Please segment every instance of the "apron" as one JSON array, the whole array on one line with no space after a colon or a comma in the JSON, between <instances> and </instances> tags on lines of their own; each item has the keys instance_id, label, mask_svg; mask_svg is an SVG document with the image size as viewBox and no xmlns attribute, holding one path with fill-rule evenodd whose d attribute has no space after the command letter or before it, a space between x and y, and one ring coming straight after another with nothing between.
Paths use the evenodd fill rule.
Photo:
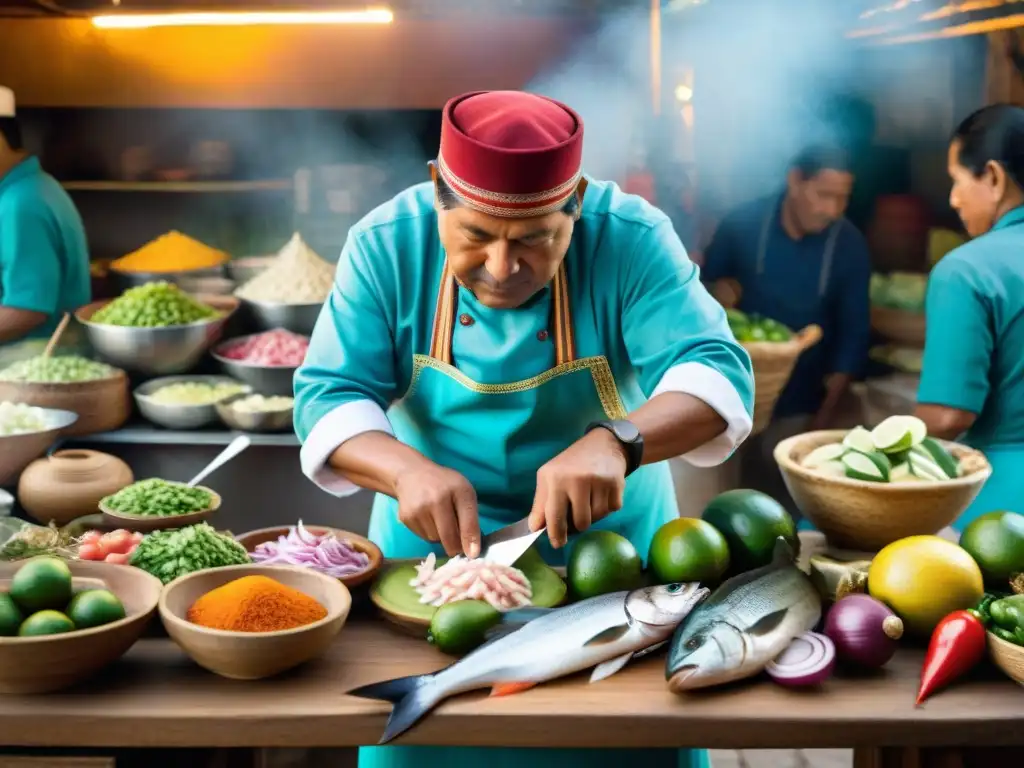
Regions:
<instances>
[{"instance_id":1,"label":"apron","mask_svg":"<svg viewBox=\"0 0 1024 768\"><path fill-rule=\"evenodd\" d=\"M406 394L388 412L396 438L438 463L463 474L477 490L481 530L485 534L524 518L531 509L538 469L578 439L592 420L624 418L626 413L607 359L603 355L577 358L565 266L561 266L552 283L552 324L556 354L555 367L529 379L500 384L481 384L460 373L451 356L459 286L446 261L442 272L429 355L414 355L412 377ZM497 748L388 746L360 748L359 768L420 768L424 766L508 768L569 768L573 765L615 768L631 763L650 768L709 768L710 764L703 750L650 749L646 750ZM592 527L622 533L645 557L656 529L678 515L669 466L663 462L641 467L627 479L623 508ZM369 534L388 558L422 558L431 552L444 555L442 545L422 540L399 521L396 500L379 494L374 501ZM545 536L538 543L540 553L551 565L564 565L566 552L553 550ZM517 734L509 732L509 744L515 744Z\"/></svg>"}]
</instances>

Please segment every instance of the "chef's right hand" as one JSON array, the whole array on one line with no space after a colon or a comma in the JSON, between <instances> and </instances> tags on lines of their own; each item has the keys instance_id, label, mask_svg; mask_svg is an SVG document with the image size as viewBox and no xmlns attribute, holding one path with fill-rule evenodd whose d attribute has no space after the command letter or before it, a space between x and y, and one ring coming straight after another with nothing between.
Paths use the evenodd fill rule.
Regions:
<instances>
[{"instance_id":1,"label":"chef's right hand","mask_svg":"<svg viewBox=\"0 0 1024 768\"><path fill-rule=\"evenodd\" d=\"M476 492L468 480L459 473L426 460L401 473L395 485L395 493L399 508L399 520L424 540L440 541L449 557L462 553L472 558L479 555L481 538Z\"/></svg>"}]
</instances>

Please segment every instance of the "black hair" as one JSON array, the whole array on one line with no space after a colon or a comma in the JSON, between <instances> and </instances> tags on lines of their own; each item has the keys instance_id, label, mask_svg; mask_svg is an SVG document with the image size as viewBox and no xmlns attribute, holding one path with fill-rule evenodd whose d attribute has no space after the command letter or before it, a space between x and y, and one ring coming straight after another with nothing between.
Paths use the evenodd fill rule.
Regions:
<instances>
[{"instance_id":1,"label":"black hair","mask_svg":"<svg viewBox=\"0 0 1024 768\"><path fill-rule=\"evenodd\" d=\"M796 156L791 164L791 168L799 172L804 179L812 179L825 169L847 173L853 173L852 161L848 152L841 147L829 145L814 145L805 148Z\"/></svg>"},{"instance_id":2,"label":"black hair","mask_svg":"<svg viewBox=\"0 0 1024 768\"><path fill-rule=\"evenodd\" d=\"M437 172L435 186L436 192L439 204L442 210L451 210L459 207L463 205L462 201L459 197L444 180L444 178ZM579 196L575 190L573 194L568 198L560 212L569 216L575 218L579 212L580 204Z\"/></svg>"},{"instance_id":3,"label":"black hair","mask_svg":"<svg viewBox=\"0 0 1024 768\"><path fill-rule=\"evenodd\" d=\"M18 121L15 117L0 117L0 134L12 151L19 151L23 149L22 135L20 125Z\"/></svg>"},{"instance_id":4,"label":"black hair","mask_svg":"<svg viewBox=\"0 0 1024 768\"><path fill-rule=\"evenodd\" d=\"M1009 104L994 104L982 108L974 112L961 122L954 132L952 141L959 141L959 163L977 177L982 173L989 162L995 162L1002 166L1008 176L1020 189L1024 190L1024 108Z\"/></svg>"}]
</instances>

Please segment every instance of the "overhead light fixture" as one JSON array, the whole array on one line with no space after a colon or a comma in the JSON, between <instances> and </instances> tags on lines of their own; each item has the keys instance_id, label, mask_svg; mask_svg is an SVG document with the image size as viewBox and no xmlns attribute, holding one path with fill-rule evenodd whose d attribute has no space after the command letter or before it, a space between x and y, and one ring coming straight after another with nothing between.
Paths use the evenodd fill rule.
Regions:
<instances>
[{"instance_id":1,"label":"overhead light fixture","mask_svg":"<svg viewBox=\"0 0 1024 768\"><path fill-rule=\"evenodd\" d=\"M200 26L308 25L371 24L391 24L395 18L392 10L385 8L369 8L364 10L326 11L281 11L251 12L247 11L159 13L143 14L121 14L99 15L92 18L93 26L103 29L143 29L161 27Z\"/></svg>"}]
</instances>

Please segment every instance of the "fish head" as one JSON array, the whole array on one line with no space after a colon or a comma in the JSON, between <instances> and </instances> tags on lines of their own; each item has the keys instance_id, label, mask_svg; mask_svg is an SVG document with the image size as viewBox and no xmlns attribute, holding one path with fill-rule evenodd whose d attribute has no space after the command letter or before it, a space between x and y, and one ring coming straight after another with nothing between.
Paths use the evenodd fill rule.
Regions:
<instances>
[{"instance_id":1,"label":"fish head","mask_svg":"<svg viewBox=\"0 0 1024 768\"><path fill-rule=\"evenodd\" d=\"M684 624L673 638L666 669L670 689L676 692L718 684L730 680L734 672L741 668L746 654L745 636L740 630L725 621L714 620Z\"/></svg>"},{"instance_id":2,"label":"fish head","mask_svg":"<svg viewBox=\"0 0 1024 768\"><path fill-rule=\"evenodd\" d=\"M667 630L665 637L698 605L710 594L710 590L701 586L696 582L652 586L632 591L626 597L626 610L633 619L650 628Z\"/></svg>"}]
</instances>

